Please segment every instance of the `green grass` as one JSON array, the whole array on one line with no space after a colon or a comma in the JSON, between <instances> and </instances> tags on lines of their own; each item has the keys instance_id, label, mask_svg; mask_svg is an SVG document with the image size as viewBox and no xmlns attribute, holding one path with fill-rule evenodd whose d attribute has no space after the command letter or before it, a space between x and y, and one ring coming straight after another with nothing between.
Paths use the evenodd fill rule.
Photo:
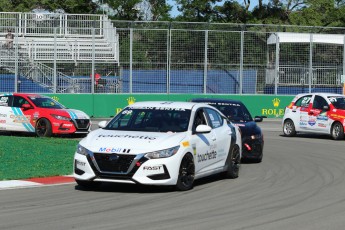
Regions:
<instances>
[{"instance_id":1,"label":"green grass","mask_svg":"<svg viewBox=\"0 0 345 230\"><path fill-rule=\"evenodd\" d=\"M63 175L68 175L73 173L73 158L76 147L79 140L73 139L55 137L51 138L40 138L33 136L14 136L0 135L0 180L25 179L35 177L39 177Z\"/></svg>"}]
</instances>

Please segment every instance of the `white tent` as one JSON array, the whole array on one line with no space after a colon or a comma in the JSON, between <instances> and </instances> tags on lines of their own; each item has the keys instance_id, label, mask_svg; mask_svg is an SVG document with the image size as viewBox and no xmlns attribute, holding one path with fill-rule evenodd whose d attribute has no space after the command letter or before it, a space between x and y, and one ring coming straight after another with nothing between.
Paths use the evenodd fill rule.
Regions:
<instances>
[{"instance_id":1,"label":"white tent","mask_svg":"<svg viewBox=\"0 0 345 230\"><path fill-rule=\"evenodd\" d=\"M267 44L276 44L277 42L277 37L278 39L278 43L310 43L311 41L314 43L332 44L336 44L343 45L344 43L345 35L337 34L317 34L301 33L279 32L270 35L267 41Z\"/></svg>"}]
</instances>

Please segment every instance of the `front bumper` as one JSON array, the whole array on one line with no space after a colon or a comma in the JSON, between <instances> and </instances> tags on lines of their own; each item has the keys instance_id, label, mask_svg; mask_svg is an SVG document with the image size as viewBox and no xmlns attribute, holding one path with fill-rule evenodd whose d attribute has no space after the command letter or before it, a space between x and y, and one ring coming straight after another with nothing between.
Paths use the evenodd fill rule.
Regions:
<instances>
[{"instance_id":1,"label":"front bumper","mask_svg":"<svg viewBox=\"0 0 345 230\"><path fill-rule=\"evenodd\" d=\"M52 123L52 130L54 134L74 134L72 133L81 134L86 134L90 132L91 128L91 121L88 119L76 119L74 120L67 121L59 120L53 120Z\"/></svg>"},{"instance_id":2,"label":"front bumper","mask_svg":"<svg viewBox=\"0 0 345 230\"><path fill-rule=\"evenodd\" d=\"M262 139L258 139L252 140L248 138L244 138L242 141L242 158L245 159L258 159L262 158L263 152L264 142Z\"/></svg>"},{"instance_id":3,"label":"front bumper","mask_svg":"<svg viewBox=\"0 0 345 230\"><path fill-rule=\"evenodd\" d=\"M177 157L173 156L168 158L156 159L148 159L144 157L144 154L133 155L96 153L92 155L85 156L77 153L75 153L74 162L74 178L80 180L122 183L139 184L152 185L175 185L177 180L179 164L176 163Z\"/></svg>"}]
</instances>

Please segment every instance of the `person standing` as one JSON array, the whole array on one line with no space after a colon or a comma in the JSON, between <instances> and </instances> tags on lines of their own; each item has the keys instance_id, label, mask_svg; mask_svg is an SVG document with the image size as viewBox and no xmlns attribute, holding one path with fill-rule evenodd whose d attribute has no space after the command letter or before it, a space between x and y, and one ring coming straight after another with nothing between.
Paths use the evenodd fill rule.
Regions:
<instances>
[{"instance_id":1,"label":"person standing","mask_svg":"<svg viewBox=\"0 0 345 230\"><path fill-rule=\"evenodd\" d=\"M5 36L6 42L5 46L7 47L5 48L13 48L13 42L14 36L11 31L12 30L8 30L8 32Z\"/></svg>"}]
</instances>

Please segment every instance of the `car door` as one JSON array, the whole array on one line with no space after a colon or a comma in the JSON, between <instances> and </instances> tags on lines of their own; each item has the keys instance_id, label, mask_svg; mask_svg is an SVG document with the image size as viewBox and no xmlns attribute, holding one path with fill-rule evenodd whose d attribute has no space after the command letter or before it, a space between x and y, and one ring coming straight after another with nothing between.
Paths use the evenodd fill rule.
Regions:
<instances>
[{"instance_id":1,"label":"car door","mask_svg":"<svg viewBox=\"0 0 345 230\"><path fill-rule=\"evenodd\" d=\"M330 123L328 117L329 106L327 101L326 100L326 99L319 95L315 95L313 99L312 105L311 108L308 113L309 118L308 119L314 123L315 121L315 125L310 125L310 130L318 132L327 133L329 133L330 125Z\"/></svg>"},{"instance_id":2,"label":"car door","mask_svg":"<svg viewBox=\"0 0 345 230\"><path fill-rule=\"evenodd\" d=\"M205 110L209 120L210 126L211 124L213 134L215 138L215 146L214 148L216 152L216 161L214 166L215 168L222 167L224 166L230 146L231 142L231 136L232 132L231 129L225 121L221 114L215 110L210 108L206 108Z\"/></svg>"},{"instance_id":3,"label":"car door","mask_svg":"<svg viewBox=\"0 0 345 230\"><path fill-rule=\"evenodd\" d=\"M196 174L206 173L214 168L213 164L217 161L216 145L216 137L213 130L207 133L196 133L196 127L199 125L210 125L207 120L207 116L203 108L199 108L195 113L192 122L192 131L191 142L193 150L195 165L195 170Z\"/></svg>"},{"instance_id":4,"label":"car door","mask_svg":"<svg viewBox=\"0 0 345 230\"><path fill-rule=\"evenodd\" d=\"M28 102L28 100L21 96L16 96L16 94L13 98L11 106L10 117L12 126L14 131L34 132L35 130L33 126L30 122L32 115L33 109L27 110L23 109L22 106L24 104L28 104L32 105Z\"/></svg>"},{"instance_id":5,"label":"car door","mask_svg":"<svg viewBox=\"0 0 345 230\"><path fill-rule=\"evenodd\" d=\"M11 131L14 129L13 126L12 120L11 118L12 110L10 106L10 102L12 98L12 96L8 95L1 95L0 98L0 130L6 130Z\"/></svg>"},{"instance_id":6,"label":"car door","mask_svg":"<svg viewBox=\"0 0 345 230\"><path fill-rule=\"evenodd\" d=\"M309 120L309 116L308 113L309 113L312 96L313 95L305 95L297 100L291 109L291 117L290 117L293 121L295 125L296 130L308 130L308 128L316 124L311 120Z\"/></svg>"}]
</instances>

